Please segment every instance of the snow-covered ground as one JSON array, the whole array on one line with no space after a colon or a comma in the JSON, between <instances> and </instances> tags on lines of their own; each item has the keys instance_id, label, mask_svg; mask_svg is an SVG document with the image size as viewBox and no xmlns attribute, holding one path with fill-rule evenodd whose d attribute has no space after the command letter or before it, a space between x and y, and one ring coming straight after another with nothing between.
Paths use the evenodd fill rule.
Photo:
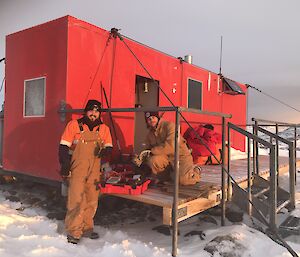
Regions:
<instances>
[{"instance_id":1,"label":"snow-covered ground","mask_svg":"<svg viewBox=\"0 0 300 257\"><path fill-rule=\"evenodd\" d=\"M134 222L129 220L124 223L118 221L108 226L96 226L95 230L100 233L100 239L94 240L84 239L77 245L68 244L63 229L63 224L61 220L46 218L47 211L40 207L24 207L27 203L13 202L5 198L10 195L6 190L1 193L0 200L0 256L11 257L15 256L34 257L38 256L46 257L103 256L109 257L126 256L171 256L171 236L159 233L151 228L160 224L159 220ZM289 256L287 250L275 243L264 234L244 224L234 224L228 221L225 227L220 226L219 217L209 215L205 213L192 218L180 224L179 249L178 256L256 256ZM292 238L293 242L288 242L300 255L300 238ZM204 235L184 236L190 231L203 231ZM300 212L300 207L294 213Z\"/></svg>"},{"instance_id":2,"label":"snow-covered ground","mask_svg":"<svg viewBox=\"0 0 300 257\"><path fill-rule=\"evenodd\" d=\"M167 235L169 231L166 227L161 227L161 209L147 205L122 200L121 206L114 198L100 200L100 207L95 220L96 224L95 231L100 232L100 240L82 239L78 245L67 244L66 235L63 228L63 209L64 201L57 200L58 196L56 190L27 182L17 182L2 185L0 193L0 256L11 257L15 256L26 257L46 257L103 256L107 257L124 256L171 256L171 235ZM187 256L191 257L202 256L253 256L258 257L273 256L290 256L286 249L275 243L264 234L252 227L259 227L259 223L253 224L245 213L243 223L233 223L226 219L226 226L221 228L218 208L217 210L202 213L179 224L180 231L178 256ZM300 236L291 236L287 238L288 242L296 252L300 255ZM298 194L297 209L292 212L294 216L300 217L300 198ZM288 176L282 176L280 184L286 184ZM297 191L300 192L300 184L297 184ZM187 233L196 234L191 237ZM160 227L163 233L158 233ZM297 177L300 179L300 172Z\"/></svg>"},{"instance_id":3,"label":"snow-covered ground","mask_svg":"<svg viewBox=\"0 0 300 257\"><path fill-rule=\"evenodd\" d=\"M130 257L141 256L153 256L158 257L171 256L171 247L172 237L168 228L163 226L161 208L118 199L111 197L105 197L100 200L100 206L95 219L95 231L101 235L98 240L82 239L78 245L68 244L66 238L63 222L65 201L59 195L57 189L22 181L2 184L0 192L0 256L7 257L72 257L79 256L86 257L101 256L110 257L126 256ZM220 226L220 213L218 208L213 209L202 213L179 224L179 243L178 256L186 257L211 256L217 257L221 256L232 257L243 256L264 257L268 256L277 257L291 256L287 250L273 241L263 233L254 228L260 228L260 223L252 220L245 214L242 222L233 222L228 218L224 227ZM300 236L289 236L286 240L291 247L300 255ZM300 182L296 187L297 208L290 214L300 218ZM280 185L288 185L288 175L280 177ZM242 153L234 152L235 158L244 157ZM300 181L300 173L297 172L297 181ZM286 213L280 215L282 221Z\"/></svg>"}]
</instances>

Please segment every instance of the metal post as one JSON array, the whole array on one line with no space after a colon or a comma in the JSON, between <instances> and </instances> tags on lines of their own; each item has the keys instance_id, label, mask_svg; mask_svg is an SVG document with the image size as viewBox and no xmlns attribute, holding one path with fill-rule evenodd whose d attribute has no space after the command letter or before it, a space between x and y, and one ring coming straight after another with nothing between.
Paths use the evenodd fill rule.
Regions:
<instances>
[{"instance_id":1,"label":"metal post","mask_svg":"<svg viewBox=\"0 0 300 257\"><path fill-rule=\"evenodd\" d=\"M176 110L175 123L175 158L174 165L175 173L174 190L174 194L172 212L172 224L173 228L172 243L172 256L177 256L178 235L178 202L179 182L179 150L180 130L180 115L178 109Z\"/></svg>"},{"instance_id":2,"label":"metal post","mask_svg":"<svg viewBox=\"0 0 300 257\"><path fill-rule=\"evenodd\" d=\"M221 181L222 187L222 198L221 200L222 210L221 225L223 226L225 225L225 221L226 203L226 179L224 165L225 165L223 160L222 165L222 183ZM222 154L224 157L225 143L225 119L226 118L222 117Z\"/></svg>"},{"instance_id":3,"label":"metal post","mask_svg":"<svg viewBox=\"0 0 300 257\"><path fill-rule=\"evenodd\" d=\"M276 162L275 147L273 144L270 148L270 191L271 203L269 215L270 219L270 225L272 230L276 231L276 219L277 199L277 183Z\"/></svg>"},{"instance_id":4,"label":"metal post","mask_svg":"<svg viewBox=\"0 0 300 257\"><path fill-rule=\"evenodd\" d=\"M297 184L297 178L296 174L297 166L297 124L294 129L294 159L295 175L295 184Z\"/></svg>"},{"instance_id":5,"label":"metal post","mask_svg":"<svg viewBox=\"0 0 300 257\"><path fill-rule=\"evenodd\" d=\"M295 179L294 179L296 174L295 169L295 164L294 166L295 160L294 152L295 150L295 146L294 142L290 142L293 144L291 144L292 146L289 145L289 173L290 193L290 204L292 209L295 209Z\"/></svg>"},{"instance_id":6,"label":"metal post","mask_svg":"<svg viewBox=\"0 0 300 257\"><path fill-rule=\"evenodd\" d=\"M254 146L255 144L256 158L255 160L256 164L256 174L259 175L259 162L258 157L259 159L259 152L258 143L256 140L255 142ZM259 122L255 121L255 133L253 133L257 136L258 136L257 125L258 127L258 123Z\"/></svg>"},{"instance_id":7,"label":"metal post","mask_svg":"<svg viewBox=\"0 0 300 257\"><path fill-rule=\"evenodd\" d=\"M247 187L248 201L248 215L251 216L252 216L252 203L251 205L249 201L252 201L252 188L251 190L252 184L252 174L250 166L251 150L251 145L250 147L251 140L248 136L247 139L247 172L248 176Z\"/></svg>"},{"instance_id":8,"label":"metal post","mask_svg":"<svg viewBox=\"0 0 300 257\"><path fill-rule=\"evenodd\" d=\"M277 177L277 184L278 186L279 171L279 142L277 137L276 139L276 157L277 161L276 165ZM278 123L276 123L276 125L275 130L277 136L279 131L278 127Z\"/></svg>"},{"instance_id":9,"label":"metal post","mask_svg":"<svg viewBox=\"0 0 300 257\"><path fill-rule=\"evenodd\" d=\"M231 146L230 139L230 128L228 125L227 142L228 142L227 145L227 169L228 175L227 179L228 193L227 191L228 196L228 200L231 200L232 194L232 186L230 176L229 177L230 171L230 150Z\"/></svg>"},{"instance_id":10,"label":"metal post","mask_svg":"<svg viewBox=\"0 0 300 257\"><path fill-rule=\"evenodd\" d=\"M257 154L255 145L255 141L253 140L252 144L253 142L253 174L257 174L256 160ZM253 133L255 136L255 125L253 125Z\"/></svg>"}]
</instances>

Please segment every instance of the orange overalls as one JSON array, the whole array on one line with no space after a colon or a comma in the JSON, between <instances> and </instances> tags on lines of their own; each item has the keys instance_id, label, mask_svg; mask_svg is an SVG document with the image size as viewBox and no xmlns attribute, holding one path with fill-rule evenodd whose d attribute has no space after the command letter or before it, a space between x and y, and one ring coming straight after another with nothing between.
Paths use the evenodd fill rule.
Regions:
<instances>
[{"instance_id":1,"label":"orange overalls","mask_svg":"<svg viewBox=\"0 0 300 257\"><path fill-rule=\"evenodd\" d=\"M108 127L101 123L99 133L99 126L95 131L84 130L82 126L79 123L80 132L80 136L78 139L78 132L75 140L77 144L73 153L71 161L71 175L69 179L68 197L67 208L67 213L65 219L65 224L68 234L76 238L80 238L84 232L93 230L94 224L93 219L98 206L98 202L99 192L96 188L96 182L99 182L100 178L100 158L95 155L105 145L110 144L111 138ZM66 129L62 139L69 137L68 132L66 132L68 127L74 128L75 125L71 123Z\"/></svg>"}]
</instances>

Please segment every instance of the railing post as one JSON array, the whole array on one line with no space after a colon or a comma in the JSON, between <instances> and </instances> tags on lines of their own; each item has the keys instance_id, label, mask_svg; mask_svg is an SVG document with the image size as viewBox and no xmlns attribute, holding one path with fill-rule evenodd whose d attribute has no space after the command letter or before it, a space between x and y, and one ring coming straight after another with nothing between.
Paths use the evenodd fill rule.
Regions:
<instances>
[{"instance_id":1,"label":"railing post","mask_svg":"<svg viewBox=\"0 0 300 257\"><path fill-rule=\"evenodd\" d=\"M277 161L276 163L277 179L277 185L279 184L279 180L278 182L279 176L279 142L277 137L276 139L276 157ZM276 125L275 130L277 136L279 132L278 126L278 123L276 123Z\"/></svg>"},{"instance_id":2,"label":"railing post","mask_svg":"<svg viewBox=\"0 0 300 257\"><path fill-rule=\"evenodd\" d=\"M291 142L291 145L289 145L289 179L290 189L289 187L290 195L290 204L292 209L295 209L295 179L294 179L296 175L295 166L295 156L294 154L295 150L295 146L294 142Z\"/></svg>"},{"instance_id":3,"label":"railing post","mask_svg":"<svg viewBox=\"0 0 300 257\"><path fill-rule=\"evenodd\" d=\"M254 139L253 141L253 174L257 174L256 160L257 154ZM255 135L255 126L254 123L252 127L253 129L252 133Z\"/></svg>"},{"instance_id":4,"label":"railing post","mask_svg":"<svg viewBox=\"0 0 300 257\"><path fill-rule=\"evenodd\" d=\"M298 169L297 168L297 125L295 125L294 132L294 163L295 171ZM295 178L294 176L295 181L295 184L297 184L297 179L296 172L295 172Z\"/></svg>"},{"instance_id":5,"label":"railing post","mask_svg":"<svg viewBox=\"0 0 300 257\"><path fill-rule=\"evenodd\" d=\"M256 174L259 175L259 162L258 157L259 159L259 153L258 142L255 141L254 145L255 147L256 156L255 160ZM254 135L258 136L258 130L257 132L258 123L259 122L255 121L255 128L254 132L255 131Z\"/></svg>"},{"instance_id":6,"label":"railing post","mask_svg":"<svg viewBox=\"0 0 300 257\"><path fill-rule=\"evenodd\" d=\"M172 243L172 256L177 256L178 235L178 202L179 182L179 150L180 130L180 116L178 108L175 113L175 154L174 167L175 173L174 190L174 194L172 212L172 224L173 228Z\"/></svg>"},{"instance_id":7,"label":"railing post","mask_svg":"<svg viewBox=\"0 0 300 257\"><path fill-rule=\"evenodd\" d=\"M232 197L232 182L230 176L229 177L230 171L230 166L231 150L230 133L230 128L228 124L227 125L227 129L228 127L227 134L227 170L228 174L227 178L227 183L228 191L227 189L228 200L230 201Z\"/></svg>"},{"instance_id":8,"label":"railing post","mask_svg":"<svg viewBox=\"0 0 300 257\"><path fill-rule=\"evenodd\" d=\"M222 183L221 181L222 189L222 198L221 200L222 210L221 225L223 226L225 225L225 221L226 203L226 179L224 167L224 159L222 162ZM226 118L222 117L222 153L224 157L225 143L225 119Z\"/></svg>"},{"instance_id":9,"label":"railing post","mask_svg":"<svg viewBox=\"0 0 300 257\"><path fill-rule=\"evenodd\" d=\"M270 225L272 230L276 231L276 216L277 210L276 212L277 206L277 179L276 166L276 162L275 147L274 145L270 147L270 190L271 204L269 212L270 221Z\"/></svg>"},{"instance_id":10,"label":"railing post","mask_svg":"<svg viewBox=\"0 0 300 257\"><path fill-rule=\"evenodd\" d=\"M252 204L249 202L252 201L252 188L251 190L252 184L252 174L250 166L251 152L251 148L250 144L251 142L249 137L247 137L247 169L248 179L247 184L248 188L247 192L248 196L248 214L251 218L252 214Z\"/></svg>"}]
</instances>

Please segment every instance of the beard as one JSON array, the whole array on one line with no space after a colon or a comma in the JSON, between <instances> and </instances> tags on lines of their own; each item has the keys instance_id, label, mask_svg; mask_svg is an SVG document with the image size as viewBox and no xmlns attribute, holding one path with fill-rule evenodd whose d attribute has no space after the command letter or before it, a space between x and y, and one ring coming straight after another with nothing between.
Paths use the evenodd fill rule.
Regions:
<instances>
[{"instance_id":1,"label":"beard","mask_svg":"<svg viewBox=\"0 0 300 257\"><path fill-rule=\"evenodd\" d=\"M93 131L93 128L101 124L102 123L100 119L100 118L95 117L94 115L90 115L88 118L88 116L84 116L83 119L83 123L87 125L88 126L90 131ZM91 117L92 116L94 117Z\"/></svg>"}]
</instances>

